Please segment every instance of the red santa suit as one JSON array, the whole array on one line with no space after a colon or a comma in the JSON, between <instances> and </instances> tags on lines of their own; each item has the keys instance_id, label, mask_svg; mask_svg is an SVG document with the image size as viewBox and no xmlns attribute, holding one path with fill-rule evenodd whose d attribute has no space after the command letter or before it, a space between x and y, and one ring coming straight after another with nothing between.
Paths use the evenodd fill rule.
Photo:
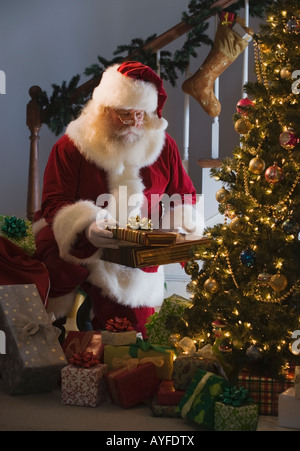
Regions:
<instances>
[{"instance_id":1,"label":"red santa suit","mask_svg":"<svg viewBox=\"0 0 300 451\"><path fill-rule=\"evenodd\" d=\"M137 85L142 85L142 94L138 97L136 86L136 79L126 75L119 70L125 65L111 67L105 72L88 108L96 108L99 104L114 107L139 108L145 110L153 120L153 127L147 128L144 136L132 147L132 151L109 158L104 144L98 141L92 142L86 132L85 113L68 125L65 135L54 145L45 170L41 210L37 213L34 228L37 249L36 257L44 262L49 272L51 285L48 299L57 300L56 307L48 306L58 318L64 316L71 307L76 289L80 285L87 293L93 302L94 320L94 328L104 328L107 320L115 316L126 316L138 330L145 333L144 325L148 316L153 313L154 307L160 305L164 297L164 280L163 267L154 267L142 269L131 268L101 260L102 249L94 246L87 240L85 231L103 209L104 205L99 204L100 195L111 195L104 209L117 217L125 198L120 198L120 186L126 194L127 200L134 198L134 212L150 218L154 202L159 206L158 201L164 193L170 196L177 193L182 199L185 194L190 194L187 209L196 203L196 192L182 165L180 156L176 143L166 132L167 122L161 116L160 112L165 99L165 94L161 85L157 88L156 82L161 80L152 70L135 62L134 67L147 68L147 73L154 77L155 83L140 78ZM109 84L120 86L120 92L116 94L116 87L106 101ZM148 89L150 84L151 91L145 94L145 85ZM128 217L132 214L128 205Z\"/></svg>"}]
</instances>

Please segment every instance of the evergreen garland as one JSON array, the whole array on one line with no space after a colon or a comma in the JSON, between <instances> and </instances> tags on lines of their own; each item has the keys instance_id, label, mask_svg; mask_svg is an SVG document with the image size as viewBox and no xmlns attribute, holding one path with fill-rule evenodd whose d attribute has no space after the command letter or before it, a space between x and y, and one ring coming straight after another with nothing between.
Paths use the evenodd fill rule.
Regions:
<instances>
[{"instance_id":1,"label":"evergreen garland","mask_svg":"<svg viewBox=\"0 0 300 451\"><path fill-rule=\"evenodd\" d=\"M188 66L191 57L196 58L197 54L196 50L203 44L208 45L213 45L212 41L208 36L206 32L209 26L207 19L213 14L220 12L221 8L211 8L215 0L191 0L188 6L189 12L182 12L182 21L191 26L190 30L187 34L186 40L181 49L175 51L173 56L171 52L164 50L160 50L160 75L162 79L168 81L174 88L178 75L178 71L183 74ZM56 136L63 132L65 126L79 115L83 107L90 97L90 94L86 95L82 95L74 100L73 95L76 91L80 78L80 74L73 76L70 82L63 81L61 86L52 83L53 92L49 98L47 91L42 91L39 97L39 104L44 114L43 121ZM98 63L93 64L84 70L84 76L90 76L94 79L100 79L105 69L111 65L122 61L129 56L134 56L134 59L149 66L157 72L157 67L156 54L149 48L145 50L145 46L155 39L158 35L154 34L144 40L141 38L134 38L129 45L119 45L113 54L113 58L108 60L101 56L98 56ZM272 0L251 0L249 9L252 16L262 17L267 6L271 4ZM226 11L237 13L238 10L244 7L244 0L238 0L237 2L226 9Z\"/></svg>"}]
</instances>

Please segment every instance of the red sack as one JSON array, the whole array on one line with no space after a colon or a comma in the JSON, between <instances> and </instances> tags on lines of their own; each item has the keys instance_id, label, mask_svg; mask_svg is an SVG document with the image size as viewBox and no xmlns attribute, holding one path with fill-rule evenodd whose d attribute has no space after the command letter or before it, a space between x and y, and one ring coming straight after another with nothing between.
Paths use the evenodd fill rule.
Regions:
<instances>
[{"instance_id":1,"label":"red sack","mask_svg":"<svg viewBox=\"0 0 300 451\"><path fill-rule=\"evenodd\" d=\"M46 306L50 284L49 277L47 269L43 263L31 257L22 249L7 239L0 236L0 285L29 284L35 284L43 302Z\"/></svg>"}]
</instances>

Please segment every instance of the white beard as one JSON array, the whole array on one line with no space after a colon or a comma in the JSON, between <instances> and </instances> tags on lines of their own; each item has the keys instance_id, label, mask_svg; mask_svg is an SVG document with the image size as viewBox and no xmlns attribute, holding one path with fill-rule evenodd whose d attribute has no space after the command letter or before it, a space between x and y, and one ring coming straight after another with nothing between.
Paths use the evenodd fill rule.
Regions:
<instances>
[{"instance_id":1,"label":"white beard","mask_svg":"<svg viewBox=\"0 0 300 451\"><path fill-rule=\"evenodd\" d=\"M162 150L165 140L165 130L167 123L164 119L159 123L159 127L152 126L155 121L150 120L142 127L129 127L116 129L102 114L91 129L88 125L84 114L75 120L71 122L67 128L66 133L74 143L82 155L97 166L107 172L108 188L109 194L114 197L107 207L111 215L118 221L120 226L125 226L119 221L118 214L119 210L119 187L126 187L127 193L127 207L129 204L128 200L131 196L135 196L134 202L142 207L144 186L139 173L141 168L153 164L159 156ZM120 202L124 202L125 198L121 198ZM135 215L137 210L134 206ZM127 215L130 216L130 210ZM97 205L102 206L98 202Z\"/></svg>"}]
</instances>

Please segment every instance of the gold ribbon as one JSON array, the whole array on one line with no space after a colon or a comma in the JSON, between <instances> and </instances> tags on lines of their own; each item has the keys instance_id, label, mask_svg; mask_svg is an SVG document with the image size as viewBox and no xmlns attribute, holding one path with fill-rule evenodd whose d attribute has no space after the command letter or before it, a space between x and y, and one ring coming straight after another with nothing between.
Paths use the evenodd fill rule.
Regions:
<instances>
[{"instance_id":1,"label":"gold ribbon","mask_svg":"<svg viewBox=\"0 0 300 451\"><path fill-rule=\"evenodd\" d=\"M137 368L138 365L141 365L147 363L152 363L156 366L161 368L164 364L164 360L161 356L147 357L140 359L136 358L132 358L129 354L127 354L121 358L117 357L113 358L112 361L112 367L115 369L119 369L123 371L130 370Z\"/></svg>"},{"instance_id":2,"label":"gold ribbon","mask_svg":"<svg viewBox=\"0 0 300 451\"><path fill-rule=\"evenodd\" d=\"M203 377L196 387L193 393L184 405L182 409L181 414L182 418L186 418L186 417L192 406L197 395L202 391L206 384L208 380L213 374L214 373L207 372Z\"/></svg>"}]
</instances>

